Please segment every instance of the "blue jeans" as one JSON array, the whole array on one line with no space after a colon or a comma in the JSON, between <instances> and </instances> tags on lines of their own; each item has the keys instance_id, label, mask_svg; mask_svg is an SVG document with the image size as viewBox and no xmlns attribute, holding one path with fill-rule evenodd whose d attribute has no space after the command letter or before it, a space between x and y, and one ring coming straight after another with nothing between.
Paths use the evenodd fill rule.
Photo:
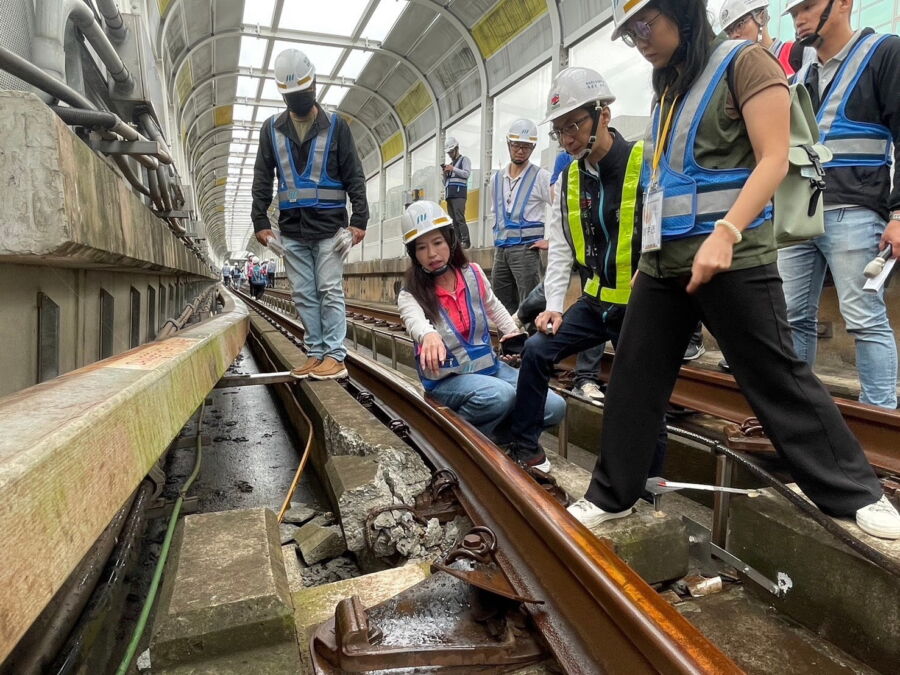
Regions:
<instances>
[{"instance_id":1,"label":"blue jeans","mask_svg":"<svg viewBox=\"0 0 900 675\"><path fill-rule=\"evenodd\" d=\"M435 399L455 412L474 426L483 434L495 441L502 442L506 438L497 438L494 433L500 431L499 426L506 427L509 422L508 417L515 407L516 389L519 371L500 361L497 373L493 375L470 374L451 376L444 379L429 393ZM565 400L554 392L549 392L544 406L543 429L558 425L562 420L565 412Z\"/></svg>"},{"instance_id":2,"label":"blue jeans","mask_svg":"<svg viewBox=\"0 0 900 675\"><path fill-rule=\"evenodd\" d=\"M285 251L285 269L292 288L292 297L305 331L304 340L308 358L323 359L328 356L342 362L347 354L343 344L346 334L346 314L342 282L343 270L343 258L335 249L337 234L330 238L314 241L305 241L283 236L283 244Z\"/></svg>"},{"instance_id":3,"label":"blue jeans","mask_svg":"<svg viewBox=\"0 0 900 675\"><path fill-rule=\"evenodd\" d=\"M820 297L827 267L831 270L839 300L840 310L848 331L855 339L857 368L861 387L860 401L894 410L897 404L896 391L898 360L895 340L888 319L882 290L877 293L864 291L864 268L876 255L885 224L875 212L862 207L854 207L825 211L825 233L807 242L779 250L778 268L781 275L795 350L799 358L811 365L815 364L817 340L816 326Z\"/></svg>"}]
</instances>

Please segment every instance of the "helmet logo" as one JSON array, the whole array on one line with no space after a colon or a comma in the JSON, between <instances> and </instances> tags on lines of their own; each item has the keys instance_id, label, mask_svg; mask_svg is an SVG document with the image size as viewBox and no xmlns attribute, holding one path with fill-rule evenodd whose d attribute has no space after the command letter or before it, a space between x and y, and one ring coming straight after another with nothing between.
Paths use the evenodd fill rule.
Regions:
<instances>
[{"instance_id":1,"label":"helmet logo","mask_svg":"<svg viewBox=\"0 0 900 675\"><path fill-rule=\"evenodd\" d=\"M559 103L560 97L558 93L554 94L550 101L551 105L556 105Z\"/></svg>"},{"instance_id":2,"label":"helmet logo","mask_svg":"<svg viewBox=\"0 0 900 675\"><path fill-rule=\"evenodd\" d=\"M428 217L426 213L421 213L416 217L415 224L417 225L421 223L426 221Z\"/></svg>"}]
</instances>

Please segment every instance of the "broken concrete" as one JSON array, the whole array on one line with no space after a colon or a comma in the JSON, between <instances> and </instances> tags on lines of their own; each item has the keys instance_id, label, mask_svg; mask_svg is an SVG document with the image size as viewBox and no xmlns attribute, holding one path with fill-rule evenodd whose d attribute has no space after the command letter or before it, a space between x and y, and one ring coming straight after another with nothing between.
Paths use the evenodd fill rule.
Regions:
<instances>
[{"instance_id":1,"label":"broken concrete","mask_svg":"<svg viewBox=\"0 0 900 675\"><path fill-rule=\"evenodd\" d=\"M283 545L292 543L296 534L300 527L296 525L285 523L281 523L279 526L280 543Z\"/></svg>"},{"instance_id":2,"label":"broken concrete","mask_svg":"<svg viewBox=\"0 0 900 675\"><path fill-rule=\"evenodd\" d=\"M187 516L179 526L173 545L173 556L168 565L151 643L151 658L155 672L241 672L239 668L223 665L234 659L246 661L246 655L234 656L249 650L263 650L266 654L257 656L265 668L254 668L254 672L296 672L298 667L292 604L274 512L262 509L249 509Z\"/></svg>"},{"instance_id":3,"label":"broken concrete","mask_svg":"<svg viewBox=\"0 0 900 675\"><path fill-rule=\"evenodd\" d=\"M310 507L305 504L292 502L290 507L285 513L283 517L283 522L297 525L301 525L309 521L316 516L316 510Z\"/></svg>"},{"instance_id":4,"label":"broken concrete","mask_svg":"<svg viewBox=\"0 0 900 675\"><path fill-rule=\"evenodd\" d=\"M728 550L773 581L791 585L783 598L776 598L748 581L747 587L778 610L819 634L874 668L884 672L896 672L900 657L900 579L863 559L770 489L766 489L761 496L754 499L739 498L732 501L729 525ZM837 521L851 533L894 560L900 560L900 541L887 541L868 536L847 519Z\"/></svg>"},{"instance_id":5,"label":"broken concrete","mask_svg":"<svg viewBox=\"0 0 900 675\"><path fill-rule=\"evenodd\" d=\"M344 538L339 528L335 526L323 526L316 523L308 523L299 529L295 536L295 540L305 563L311 565L340 555L347 550Z\"/></svg>"}]
</instances>

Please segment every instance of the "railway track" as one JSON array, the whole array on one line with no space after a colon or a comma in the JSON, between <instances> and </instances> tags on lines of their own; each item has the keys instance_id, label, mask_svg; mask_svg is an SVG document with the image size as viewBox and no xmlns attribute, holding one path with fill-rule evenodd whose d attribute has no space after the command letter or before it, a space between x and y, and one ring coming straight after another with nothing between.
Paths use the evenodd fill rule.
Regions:
<instances>
[{"instance_id":1,"label":"railway track","mask_svg":"<svg viewBox=\"0 0 900 675\"><path fill-rule=\"evenodd\" d=\"M457 497L474 525L489 528L496 540L491 557L502 577L499 585L508 584L509 596L518 598L553 657L566 673L616 672L737 673L741 670L613 553L613 549L572 518L552 496L494 446L464 424L451 411L428 400L413 387L399 381L390 369L351 352L346 359L351 386L370 393L391 416L408 424L409 436L435 470L449 470L458 477ZM360 655L368 645L369 627L361 607L339 606L337 618L320 629L313 641L312 657L320 673L338 672L324 655L328 641L342 645L341 635L355 640L342 651ZM248 305L295 338L302 337L302 326L267 306L243 296ZM410 664L423 665L422 656L407 656ZM451 660L440 665L461 665Z\"/></svg>"},{"instance_id":2,"label":"railway track","mask_svg":"<svg viewBox=\"0 0 900 675\"><path fill-rule=\"evenodd\" d=\"M673 404L740 425L755 415L732 375L690 366L682 366L670 400ZM900 411L891 411L835 396L835 402L849 427L860 442L871 464L884 473L900 476ZM399 312L347 300L348 317L400 330ZM608 381L613 359L608 353L602 362L601 379ZM574 356L560 363L561 369L574 370ZM289 293L279 292L281 296L289 299Z\"/></svg>"}]
</instances>

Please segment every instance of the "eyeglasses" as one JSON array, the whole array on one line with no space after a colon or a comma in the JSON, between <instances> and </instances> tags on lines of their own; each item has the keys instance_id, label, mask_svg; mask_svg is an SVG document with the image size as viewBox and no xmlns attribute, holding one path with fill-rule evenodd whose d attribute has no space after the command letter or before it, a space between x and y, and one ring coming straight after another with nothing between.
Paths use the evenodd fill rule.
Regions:
<instances>
[{"instance_id":1,"label":"eyeglasses","mask_svg":"<svg viewBox=\"0 0 900 675\"><path fill-rule=\"evenodd\" d=\"M575 121L571 122L562 128L553 128L549 133L549 137L554 141L559 141L563 135L572 138L576 136L581 124L592 117L588 114Z\"/></svg>"},{"instance_id":2,"label":"eyeglasses","mask_svg":"<svg viewBox=\"0 0 900 675\"><path fill-rule=\"evenodd\" d=\"M531 151L534 147L534 145L529 143L515 142L509 141L508 145L511 150L520 151Z\"/></svg>"},{"instance_id":3,"label":"eyeglasses","mask_svg":"<svg viewBox=\"0 0 900 675\"><path fill-rule=\"evenodd\" d=\"M749 13L744 16L726 28L724 32L730 37L731 37L740 31L746 26L747 22L753 18L751 13Z\"/></svg>"},{"instance_id":4,"label":"eyeglasses","mask_svg":"<svg viewBox=\"0 0 900 675\"><path fill-rule=\"evenodd\" d=\"M648 41L652 34L652 25L662 16L661 12L648 21L644 21L636 20L631 22L630 26L622 31L621 36L623 42L630 47L636 47L636 40Z\"/></svg>"}]
</instances>

